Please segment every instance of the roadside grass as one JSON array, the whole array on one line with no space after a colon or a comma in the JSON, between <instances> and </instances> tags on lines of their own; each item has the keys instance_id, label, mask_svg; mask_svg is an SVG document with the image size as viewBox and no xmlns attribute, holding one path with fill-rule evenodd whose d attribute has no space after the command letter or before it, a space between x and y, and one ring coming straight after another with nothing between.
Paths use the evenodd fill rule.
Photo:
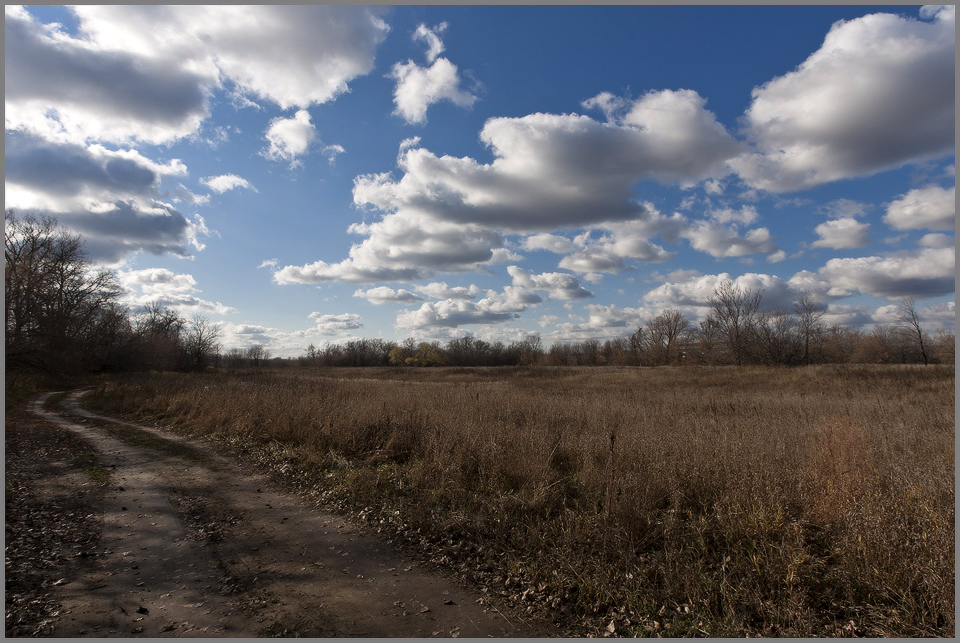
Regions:
<instances>
[{"instance_id":1,"label":"roadside grass","mask_svg":"<svg viewBox=\"0 0 960 643\"><path fill-rule=\"evenodd\" d=\"M344 369L253 371L196 375L152 374L101 384L89 401L98 410L163 420L191 433L216 436L332 505L366 520L373 528L410 545L522 609L595 634L690 636L953 636L954 630L954 367L870 366L759 367L605 368Z\"/></svg>"}]
</instances>

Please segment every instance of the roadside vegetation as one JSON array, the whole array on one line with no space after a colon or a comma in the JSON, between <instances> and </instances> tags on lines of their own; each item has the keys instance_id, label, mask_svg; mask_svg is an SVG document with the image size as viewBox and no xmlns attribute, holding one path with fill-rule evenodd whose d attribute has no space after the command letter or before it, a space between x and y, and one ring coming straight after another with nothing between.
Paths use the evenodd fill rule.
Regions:
<instances>
[{"instance_id":1,"label":"roadside vegetation","mask_svg":"<svg viewBox=\"0 0 960 643\"><path fill-rule=\"evenodd\" d=\"M90 401L99 410L157 420L230 443L331 504L360 516L380 531L429 550L433 558L527 609L592 632L621 635L948 636L954 635L954 367L843 365L775 369L770 367L323 369L252 369L206 374L150 373L101 384Z\"/></svg>"}]
</instances>

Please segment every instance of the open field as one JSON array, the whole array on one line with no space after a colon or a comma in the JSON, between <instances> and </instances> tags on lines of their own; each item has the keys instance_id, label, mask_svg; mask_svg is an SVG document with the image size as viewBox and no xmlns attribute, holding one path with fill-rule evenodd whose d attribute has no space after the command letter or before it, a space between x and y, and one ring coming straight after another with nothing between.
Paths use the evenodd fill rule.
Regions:
<instances>
[{"instance_id":1,"label":"open field","mask_svg":"<svg viewBox=\"0 0 960 643\"><path fill-rule=\"evenodd\" d=\"M954 635L954 370L952 366L825 366L784 369L758 367L421 369L250 370L211 374L151 374L102 383L89 400L100 411L161 420L186 432L218 437L304 486L317 487L328 503L365 519L383 533L396 534L472 580L543 615L602 633L610 626L617 635Z\"/></svg>"}]
</instances>

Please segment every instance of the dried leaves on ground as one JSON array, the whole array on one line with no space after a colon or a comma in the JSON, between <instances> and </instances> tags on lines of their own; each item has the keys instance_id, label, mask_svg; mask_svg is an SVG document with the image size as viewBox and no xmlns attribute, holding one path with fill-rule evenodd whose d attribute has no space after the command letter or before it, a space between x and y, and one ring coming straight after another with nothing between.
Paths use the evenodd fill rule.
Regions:
<instances>
[{"instance_id":1,"label":"dried leaves on ground","mask_svg":"<svg viewBox=\"0 0 960 643\"><path fill-rule=\"evenodd\" d=\"M82 566L91 564L100 553L102 495L110 474L99 465L91 448L85 441L66 430L15 410L7 413L5 427L5 528L5 636L43 636L53 634L61 606L55 601L53 588L74 577Z\"/></svg>"}]
</instances>

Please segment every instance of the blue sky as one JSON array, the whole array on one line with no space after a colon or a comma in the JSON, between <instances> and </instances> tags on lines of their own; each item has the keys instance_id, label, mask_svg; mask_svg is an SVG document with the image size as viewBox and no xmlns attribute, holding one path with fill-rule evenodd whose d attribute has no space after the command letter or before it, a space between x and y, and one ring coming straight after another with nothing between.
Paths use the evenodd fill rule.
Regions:
<instances>
[{"instance_id":1,"label":"blue sky","mask_svg":"<svg viewBox=\"0 0 960 643\"><path fill-rule=\"evenodd\" d=\"M889 322L897 299L915 295L929 330L954 327L954 8L881 6L709 7L76 7L26 6L6 9L6 208L51 215L83 235L93 258L115 268L132 307L153 300L223 323L225 347L266 344L276 356L300 355L306 347L362 336L445 340L467 334L505 342L537 332L546 342L623 336L668 307L702 320L712 288L725 279L763 290L767 307L788 306L800 292L812 292L829 305L827 323L860 326Z\"/></svg>"}]
</instances>

